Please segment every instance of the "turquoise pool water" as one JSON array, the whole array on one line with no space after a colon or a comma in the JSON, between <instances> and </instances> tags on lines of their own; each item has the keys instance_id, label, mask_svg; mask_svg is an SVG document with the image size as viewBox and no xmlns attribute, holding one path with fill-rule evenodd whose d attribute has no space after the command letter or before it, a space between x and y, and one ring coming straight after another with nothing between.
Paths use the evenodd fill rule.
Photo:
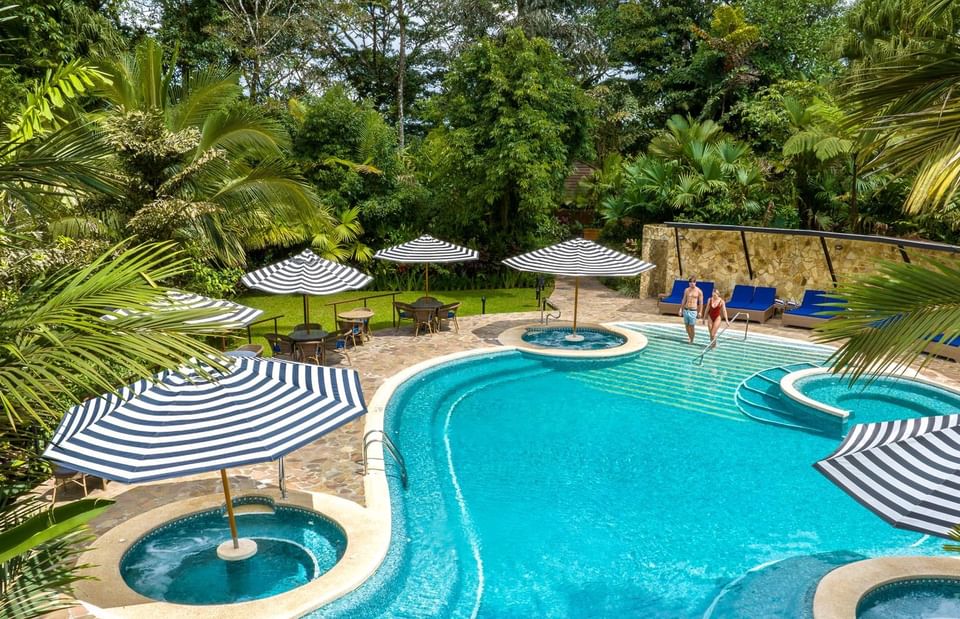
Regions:
<instances>
[{"instance_id":1,"label":"turquoise pool water","mask_svg":"<svg viewBox=\"0 0 960 619\"><path fill-rule=\"evenodd\" d=\"M521 338L526 342L552 348L558 348L570 350L597 350L611 348L623 345L627 339L622 336L610 331L595 329L578 329L576 333L584 339L576 341L570 341L565 338L573 333L570 327L538 328L527 330Z\"/></svg>"},{"instance_id":2,"label":"turquoise pool water","mask_svg":"<svg viewBox=\"0 0 960 619\"><path fill-rule=\"evenodd\" d=\"M240 536L255 539L259 551L250 559L233 562L219 559L216 554L217 545L230 538L229 525L221 510L209 510L170 522L150 532L130 548L121 559L120 571L125 581L132 589L151 599L184 604L221 604L259 599L284 592L307 583L330 569L342 556L346 546L345 534L338 526L314 512L278 505L274 513L250 513L236 516Z\"/></svg>"},{"instance_id":3,"label":"turquoise pool water","mask_svg":"<svg viewBox=\"0 0 960 619\"><path fill-rule=\"evenodd\" d=\"M960 412L960 394L927 383L889 377L879 377L870 382L861 381L850 385L848 379L833 375L817 375L799 379L795 384L796 388L805 395L819 402L838 408L851 411L852 415L848 423L870 422Z\"/></svg>"},{"instance_id":4,"label":"turquoise pool water","mask_svg":"<svg viewBox=\"0 0 960 619\"><path fill-rule=\"evenodd\" d=\"M493 354L445 365L416 376L401 387L388 405L386 425L407 461L411 487L405 492L391 483L394 512L393 542L384 565L370 581L350 595L313 613L313 617L573 617L720 618L806 618L816 581L830 566L862 556L938 553L939 542L892 528L856 503L813 469L812 464L835 450L838 440L746 420L733 405L734 390L741 381L763 368L801 361L823 362L825 350L752 336L748 342L724 339L700 367L691 362L701 348L688 345L680 326L638 326L651 343L641 354L610 361L570 361L517 353Z\"/></svg>"},{"instance_id":5,"label":"turquoise pool water","mask_svg":"<svg viewBox=\"0 0 960 619\"><path fill-rule=\"evenodd\" d=\"M857 614L858 619L884 619L899 618L922 619L947 619L960 617L960 581L949 579L941 579L926 578L893 583L880 587L867 595L858 605Z\"/></svg>"}]
</instances>

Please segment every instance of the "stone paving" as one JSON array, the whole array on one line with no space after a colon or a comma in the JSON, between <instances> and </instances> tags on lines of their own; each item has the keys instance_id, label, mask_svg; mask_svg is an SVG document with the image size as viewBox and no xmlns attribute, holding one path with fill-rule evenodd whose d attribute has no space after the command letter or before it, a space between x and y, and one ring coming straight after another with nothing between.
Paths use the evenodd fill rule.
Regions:
<instances>
[{"instance_id":1,"label":"stone paving","mask_svg":"<svg viewBox=\"0 0 960 619\"><path fill-rule=\"evenodd\" d=\"M539 321L540 313L533 312L464 317L459 319L459 334L452 330L414 337L410 325L406 324L397 332L392 329L376 331L370 341L349 351L351 364L337 354L328 353L328 362L358 369L368 402L385 379L406 367L430 358L465 350L499 345L497 335L511 327ZM285 458L287 489L330 493L363 504L362 465L361 451L364 419L359 418ZM192 477L133 486L112 482L103 490L95 490L89 495L113 498L118 502L93 523L95 533L100 534L132 516L174 501L221 491L219 473L213 472ZM643 321L679 324L678 316L659 316L655 299L630 298L609 289L594 280L582 280L580 286L580 310L578 320L588 322ZM235 495L277 485L277 468L274 462L235 468L228 471ZM558 279L551 301L561 308L561 320L572 319L573 280ZM946 381L960 386L960 364L937 359L930 362L928 371ZM750 331L808 340L810 331L781 327L776 318L765 326L751 324ZM79 498L79 489L72 485L57 494L64 500ZM699 337L705 343L706 329L698 325ZM49 483L41 491L49 492Z\"/></svg>"}]
</instances>

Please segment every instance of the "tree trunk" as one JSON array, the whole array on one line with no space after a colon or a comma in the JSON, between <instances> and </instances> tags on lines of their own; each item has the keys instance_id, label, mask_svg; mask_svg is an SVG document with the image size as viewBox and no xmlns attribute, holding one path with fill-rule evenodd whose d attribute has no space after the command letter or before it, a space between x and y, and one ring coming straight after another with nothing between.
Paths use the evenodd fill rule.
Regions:
<instances>
[{"instance_id":1,"label":"tree trunk","mask_svg":"<svg viewBox=\"0 0 960 619\"><path fill-rule=\"evenodd\" d=\"M399 32L399 46L398 67L397 90L398 122L398 143L401 150L404 148L404 94L406 55L405 54L405 18L403 0L398 0L397 5Z\"/></svg>"},{"instance_id":2,"label":"tree trunk","mask_svg":"<svg viewBox=\"0 0 960 619\"><path fill-rule=\"evenodd\" d=\"M857 202L858 196L857 192L858 172L857 157L855 153L852 158L852 176L851 197L849 211L849 216L848 225L851 232L856 232L856 224L858 217L858 206Z\"/></svg>"}]
</instances>

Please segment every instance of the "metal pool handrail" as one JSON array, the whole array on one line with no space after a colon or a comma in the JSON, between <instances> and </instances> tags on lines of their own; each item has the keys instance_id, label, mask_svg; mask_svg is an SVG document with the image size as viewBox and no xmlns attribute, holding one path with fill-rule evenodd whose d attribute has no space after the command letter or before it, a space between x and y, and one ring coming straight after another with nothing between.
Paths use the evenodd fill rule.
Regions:
<instances>
[{"instance_id":1,"label":"metal pool handrail","mask_svg":"<svg viewBox=\"0 0 960 619\"><path fill-rule=\"evenodd\" d=\"M369 445L375 442L380 442L386 451L390 453L398 464L400 468L400 475L403 488L407 490L408 484L408 477L405 462L399 450L386 433L383 430L375 429L367 432L364 436L363 441L362 456L364 469L363 473L366 475L368 468L368 449ZM379 437L369 438L374 434L379 434Z\"/></svg>"},{"instance_id":2,"label":"metal pool handrail","mask_svg":"<svg viewBox=\"0 0 960 619\"><path fill-rule=\"evenodd\" d=\"M738 317L742 316L746 317L743 340L746 340L748 335L749 321L749 315L745 312L737 312L733 317L704 348L700 353L696 361L697 365L702 365L705 354L711 350L713 345L717 342L719 338L730 326Z\"/></svg>"}]
</instances>

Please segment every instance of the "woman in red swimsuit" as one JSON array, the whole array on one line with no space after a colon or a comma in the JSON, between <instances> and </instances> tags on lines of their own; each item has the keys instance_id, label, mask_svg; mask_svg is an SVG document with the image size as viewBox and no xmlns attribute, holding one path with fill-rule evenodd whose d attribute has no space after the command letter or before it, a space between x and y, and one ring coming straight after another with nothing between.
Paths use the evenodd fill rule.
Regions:
<instances>
[{"instance_id":1,"label":"woman in red swimsuit","mask_svg":"<svg viewBox=\"0 0 960 619\"><path fill-rule=\"evenodd\" d=\"M719 330L721 318L729 325L729 320L726 307L725 302L718 290L714 289L712 296L706 303L704 315L704 319L707 323L710 335L711 347L715 348L716 344L715 339Z\"/></svg>"}]
</instances>

